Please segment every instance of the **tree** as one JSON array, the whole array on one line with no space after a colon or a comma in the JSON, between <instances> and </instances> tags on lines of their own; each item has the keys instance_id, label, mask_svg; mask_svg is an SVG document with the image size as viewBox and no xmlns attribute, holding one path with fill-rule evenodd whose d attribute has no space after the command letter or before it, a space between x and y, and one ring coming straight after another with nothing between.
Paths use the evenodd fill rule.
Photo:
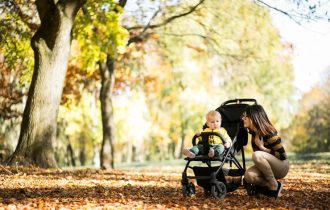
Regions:
<instances>
[{"instance_id":1,"label":"tree","mask_svg":"<svg viewBox=\"0 0 330 210\"><path fill-rule=\"evenodd\" d=\"M9 160L8 164L23 163L34 164L43 168L58 167L54 155L53 143L56 137L57 116L69 57L71 34L74 19L78 11L86 1L80 0L60 1L40 0L35 1L41 22L37 31L32 38L31 45L34 52L34 57L35 61L33 74L26 105L24 110L19 140L15 151Z\"/></svg>"},{"instance_id":2,"label":"tree","mask_svg":"<svg viewBox=\"0 0 330 210\"><path fill-rule=\"evenodd\" d=\"M114 148L115 130L113 114L113 105L111 96L113 91L115 77L114 73L115 67L114 68L115 63L115 59L108 55L106 63L100 63L99 67L101 72L101 88L100 95L102 119L103 133L102 145L101 147L100 158L101 168L114 168Z\"/></svg>"},{"instance_id":3,"label":"tree","mask_svg":"<svg viewBox=\"0 0 330 210\"><path fill-rule=\"evenodd\" d=\"M74 37L77 41L82 53L77 59L81 64L82 62L81 68L85 68L91 72L95 72L99 70L98 74L100 75L101 88L99 97L101 104L101 112L103 131L103 137L101 146L100 159L101 168L114 168L114 148L113 143L115 135L115 130L113 116L112 94L115 81L115 76L114 72L118 54L122 51L127 42L126 38L127 34L126 30L120 25L120 15L124 6L127 1L119 1L119 3L109 0L104 1L94 2L88 2L83 8L82 13L79 14L77 20L77 29L75 32Z\"/></svg>"},{"instance_id":4,"label":"tree","mask_svg":"<svg viewBox=\"0 0 330 210\"><path fill-rule=\"evenodd\" d=\"M300 153L323 152L330 152L330 143L329 139L330 131L330 94L329 90L330 84L329 75L325 75L326 81L322 83L315 85L309 92L305 93L299 102L299 108L297 112L294 117L290 126L286 131L288 137L291 143L291 147L293 151Z\"/></svg>"}]
</instances>

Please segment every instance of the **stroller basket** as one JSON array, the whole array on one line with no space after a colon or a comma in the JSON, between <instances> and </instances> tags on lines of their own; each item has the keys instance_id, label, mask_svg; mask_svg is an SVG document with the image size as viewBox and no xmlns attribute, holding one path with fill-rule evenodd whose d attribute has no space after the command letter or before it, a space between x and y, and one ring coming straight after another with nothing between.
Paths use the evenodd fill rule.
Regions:
<instances>
[{"instance_id":1,"label":"stroller basket","mask_svg":"<svg viewBox=\"0 0 330 210\"><path fill-rule=\"evenodd\" d=\"M198 185L204 188L205 190L210 191L212 186L209 180L208 179L204 179L204 177L207 177L218 170L218 167L203 167L195 166L192 168L196 177L202 177L196 179ZM230 192L235 190L242 184L239 182L227 182L225 176L238 177L243 176L244 174L244 170L242 169L228 169L230 170L225 170L221 171L218 173L216 175L217 180L222 181L220 182L226 183L227 191L228 192Z\"/></svg>"}]
</instances>

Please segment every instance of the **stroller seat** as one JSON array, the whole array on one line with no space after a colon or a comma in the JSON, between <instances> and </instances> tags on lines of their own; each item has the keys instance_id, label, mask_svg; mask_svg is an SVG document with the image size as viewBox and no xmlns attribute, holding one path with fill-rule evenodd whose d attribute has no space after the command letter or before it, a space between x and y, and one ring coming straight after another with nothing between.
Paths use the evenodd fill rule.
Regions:
<instances>
[{"instance_id":1,"label":"stroller seat","mask_svg":"<svg viewBox=\"0 0 330 210\"><path fill-rule=\"evenodd\" d=\"M206 194L210 194L216 198L224 198L227 192L232 192L242 185L242 182L237 183L228 181L226 177L242 177L244 174L246 169L245 165L244 146L247 144L248 136L247 130L245 129L241 120L241 116L249 104L257 104L256 99L235 99L224 102L221 106L216 109L222 116L222 125L227 131L232 140L232 144L230 148L226 149L220 156L211 158L206 155L199 155L193 158L186 157L185 159L187 163L182 174L182 180L181 180L183 196L189 196L196 193L196 189L194 185L189 179L196 179L198 185L201 186ZM202 135L204 149L205 149L204 154L208 154L205 151L208 151L208 135L217 135L221 138L217 133L209 132L203 136ZM191 166L189 165L194 162L201 162L206 164L206 166ZM239 152L241 152L242 158L242 165L235 156ZM188 176L187 172L188 169L192 170L195 176ZM196 136L194 136L191 143L196 146ZM229 168L224 167L225 163L229 163ZM219 165L212 165L214 162Z\"/></svg>"}]
</instances>

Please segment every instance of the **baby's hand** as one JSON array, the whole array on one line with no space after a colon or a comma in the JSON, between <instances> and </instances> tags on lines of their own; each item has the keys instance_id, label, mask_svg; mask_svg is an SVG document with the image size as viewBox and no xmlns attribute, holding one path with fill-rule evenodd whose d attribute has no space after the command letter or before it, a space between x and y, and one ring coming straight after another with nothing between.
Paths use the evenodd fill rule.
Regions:
<instances>
[{"instance_id":1,"label":"baby's hand","mask_svg":"<svg viewBox=\"0 0 330 210\"><path fill-rule=\"evenodd\" d=\"M201 135L201 132L195 132L197 133L194 135L199 136Z\"/></svg>"},{"instance_id":2,"label":"baby's hand","mask_svg":"<svg viewBox=\"0 0 330 210\"><path fill-rule=\"evenodd\" d=\"M227 142L224 144L225 148L229 148L231 146L231 142Z\"/></svg>"}]
</instances>

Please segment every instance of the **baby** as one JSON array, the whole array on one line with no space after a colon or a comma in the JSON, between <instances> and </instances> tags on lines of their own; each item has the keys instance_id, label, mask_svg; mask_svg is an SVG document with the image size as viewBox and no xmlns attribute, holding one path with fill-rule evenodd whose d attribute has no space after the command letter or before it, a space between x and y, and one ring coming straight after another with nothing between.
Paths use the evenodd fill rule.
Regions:
<instances>
[{"instance_id":1,"label":"baby","mask_svg":"<svg viewBox=\"0 0 330 210\"><path fill-rule=\"evenodd\" d=\"M213 111L209 111L206 115L206 124L207 126L202 132L214 132L219 134L222 138L219 137L215 135L210 135L208 139L208 144L209 142L210 148L208 154L209 157L219 156L223 153L225 148L229 148L231 146L232 142L232 141L227 132L222 126L221 128L221 116L219 112L215 111L211 110ZM190 158L194 158L197 155L206 155L204 154L203 154L204 148L203 144L198 144L199 143L202 142L201 133L201 132L196 133L196 135L200 137L198 137L198 141L196 145L194 146L190 149L184 148L182 152L184 155Z\"/></svg>"}]
</instances>

